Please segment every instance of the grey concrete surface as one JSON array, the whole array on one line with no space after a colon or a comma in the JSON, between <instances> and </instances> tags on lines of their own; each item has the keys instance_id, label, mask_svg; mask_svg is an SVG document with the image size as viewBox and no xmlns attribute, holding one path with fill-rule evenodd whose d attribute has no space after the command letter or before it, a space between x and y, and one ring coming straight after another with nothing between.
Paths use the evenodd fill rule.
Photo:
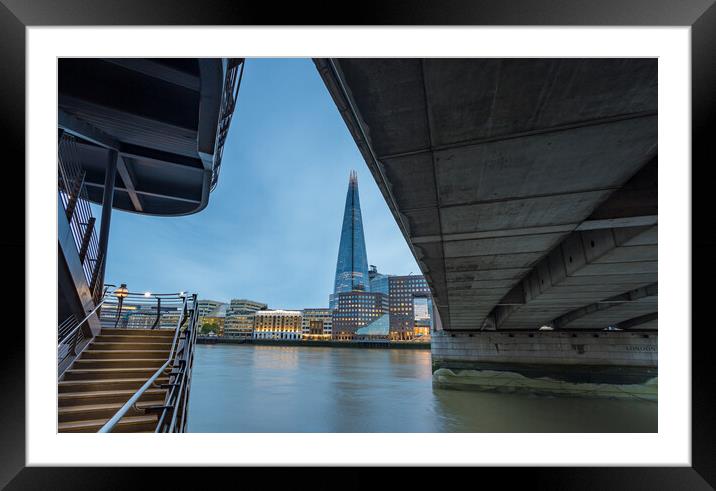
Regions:
<instances>
[{"instance_id":1,"label":"grey concrete surface","mask_svg":"<svg viewBox=\"0 0 716 491\"><path fill-rule=\"evenodd\" d=\"M537 329L572 311L656 282L658 269L657 150L657 60L646 59L316 59L317 67L336 103L430 285L444 329L451 332L485 329ZM621 306L609 316L592 316L573 322L575 328L599 328L604 323L636 317L657 306L644 300Z\"/></svg>"}]
</instances>

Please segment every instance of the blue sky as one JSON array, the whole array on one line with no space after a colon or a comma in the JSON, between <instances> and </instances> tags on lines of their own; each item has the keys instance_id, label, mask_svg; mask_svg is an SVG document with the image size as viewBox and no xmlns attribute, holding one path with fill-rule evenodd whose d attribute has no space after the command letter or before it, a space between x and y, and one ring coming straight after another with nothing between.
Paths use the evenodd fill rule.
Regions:
<instances>
[{"instance_id":1,"label":"blue sky","mask_svg":"<svg viewBox=\"0 0 716 491\"><path fill-rule=\"evenodd\" d=\"M397 274L420 273L418 268L387 206L322 81L311 59L248 59L224 153L218 186L211 195L208 207L200 213L186 217L159 218L114 211L111 226L106 283L126 283L131 291L174 292L185 290L198 293L199 297L225 301L235 298L247 298L267 302L270 308L300 308L326 306L333 286L342 216L350 169L357 170L368 258L381 272ZM94 207L94 216L99 217L99 207Z\"/></svg>"}]
</instances>

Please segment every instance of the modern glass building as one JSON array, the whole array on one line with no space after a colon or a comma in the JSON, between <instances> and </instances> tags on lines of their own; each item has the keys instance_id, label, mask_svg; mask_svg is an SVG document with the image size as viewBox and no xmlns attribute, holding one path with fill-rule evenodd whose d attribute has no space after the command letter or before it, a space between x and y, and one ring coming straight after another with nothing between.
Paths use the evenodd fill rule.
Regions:
<instances>
[{"instance_id":1,"label":"modern glass building","mask_svg":"<svg viewBox=\"0 0 716 491\"><path fill-rule=\"evenodd\" d=\"M335 279L334 294L330 300L331 308L335 308L336 300L336 294L348 292L361 291L366 292L370 291L367 257L361 213L357 177L357 173L353 170L350 175L339 246Z\"/></svg>"},{"instance_id":2,"label":"modern glass building","mask_svg":"<svg viewBox=\"0 0 716 491\"><path fill-rule=\"evenodd\" d=\"M365 326L356 330L355 335L356 339L364 340L388 339L390 327L389 322L389 314L384 314Z\"/></svg>"},{"instance_id":3,"label":"modern glass building","mask_svg":"<svg viewBox=\"0 0 716 491\"><path fill-rule=\"evenodd\" d=\"M382 294L389 295L389 275L379 273L376 266L371 265L369 271L369 275L370 291L373 292L384 293Z\"/></svg>"}]
</instances>

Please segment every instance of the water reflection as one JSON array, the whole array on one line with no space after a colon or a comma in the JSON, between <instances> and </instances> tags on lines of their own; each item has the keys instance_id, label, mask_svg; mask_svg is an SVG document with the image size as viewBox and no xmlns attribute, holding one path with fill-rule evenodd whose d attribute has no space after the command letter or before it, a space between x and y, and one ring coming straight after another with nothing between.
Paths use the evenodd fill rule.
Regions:
<instances>
[{"instance_id":1,"label":"water reflection","mask_svg":"<svg viewBox=\"0 0 716 491\"><path fill-rule=\"evenodd\" d=\"M548 432L630 432L657 431L657 404L648 402L569 398L537 397L509 394L496 394L432 389L430 351L230 345L198 345L196 353L191 394L188 429L194 432Z\"/></svg>"}]
</instances>

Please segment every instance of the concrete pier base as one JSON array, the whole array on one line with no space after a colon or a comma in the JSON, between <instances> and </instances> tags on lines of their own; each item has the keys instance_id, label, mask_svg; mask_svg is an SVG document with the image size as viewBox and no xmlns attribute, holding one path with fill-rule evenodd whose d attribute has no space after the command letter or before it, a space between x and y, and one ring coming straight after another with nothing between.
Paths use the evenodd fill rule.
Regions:
<instances>
[{"instance_id":1,"label":"concrete pier base","mask_svg":"<svg viewBox=\"0 0 716 491\"><path fill-rule=\"evenodd\" d=\"M543 394L627 398L656 400L658 385L658 337L656 332L636 332L614 331L581 332L548 331L528 332L524 331L510 332L484 331L459 333L443 332L434 333L432 343L433 384L437 388L507 392L525 392Z\"/></svg>"}]
</instances>

